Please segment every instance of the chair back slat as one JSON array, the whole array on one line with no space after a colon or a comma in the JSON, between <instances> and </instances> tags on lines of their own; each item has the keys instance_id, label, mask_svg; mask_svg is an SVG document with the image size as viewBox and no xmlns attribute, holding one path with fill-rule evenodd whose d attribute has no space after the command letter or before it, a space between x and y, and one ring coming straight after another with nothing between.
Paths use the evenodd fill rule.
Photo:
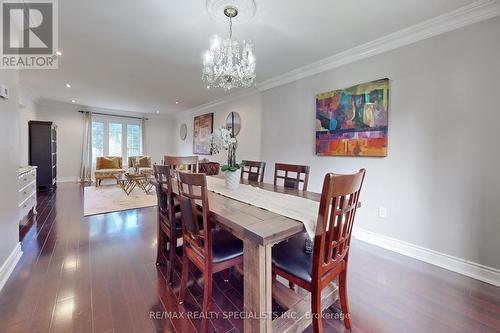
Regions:
<instances>
[{"instance_id":1,"label":"chair back slat","mask_svg":"<svg viewBox=\"0 0 500 333\"><path fill-rule=\"evenodd\" d=\"M184 167L186 171L189 171L193 173L198 173L198 166L199 162L198 160L198 156L171 156L165 155L164 158L164 164L169 166L177 171L183 169Z\"/></svg>"},{"instance_id":2,"label":"chair back slat","mask_svg":"<svg viewBox=\"0 0 500 333\"><path fill-rule=\"evenodd\" d=\"M281 179L283 180L283 186L287 188L298 189L301 182L303 185L302 190L306 191L308 186L308 182L310 167L303 165L294 165L290 164L276 163L275 166L274 181L274 185L278 185L278 180Z\"/></svg>"},{"instance_id":3,"label":"chair back slat","mask_svg":"<svg viewBox=\"0 0 500 333\"><path fill-rule=\"evenodd\" d=\"M365 174L365 170L361 169L358 173L350 175L340 175L331 173L326 175L324 180L317 223L315 234L313 256L313 275L320 279L325 274L332 270L336 269L341 265L346 265L349 251L352 231L360 194Z\"/></svg>"},{"instance_id":4,"label":"chair back slat","mask_svg":"<svg viewBox=\"0 0 500 333\"><path fill-rule=\"evenodd\" d=\"M185 245L194 249L196 253L200 256L202 260L208 260L211 256L211 246L212 240L211 225L209 219L209 208L206 175L179 171L177 174L178 176L179 199L183 229L183 238Z\"/></svg>"},{"instance_id":5,"label":"chair back slat","mask_svg":"<svg viewBox=\"0 0 500 333\"><path fill-rule=\"evenodd\" d=\"M158 200L158 208L162 214L163 214L167 217L169 222L173 221L175 213L174 210L173 191L172 186L173 170L169 166L165 165L154 165L153 167L155 180L153 182L155 186Z\"/></svg>"},{"instance_id":6,"label":"chair back slat","mask_svg":"<svg viewBox=\"0 0 500 333\"><path fill-rule=\"evenodd\" d=\"M246 174L246 176L249 181L262 183L263 181L266 163L262 161L255 161L243 160L242 162L244 165L242 169L241 176L241 180L243 180Z\"/></svg>"}]
</instances>

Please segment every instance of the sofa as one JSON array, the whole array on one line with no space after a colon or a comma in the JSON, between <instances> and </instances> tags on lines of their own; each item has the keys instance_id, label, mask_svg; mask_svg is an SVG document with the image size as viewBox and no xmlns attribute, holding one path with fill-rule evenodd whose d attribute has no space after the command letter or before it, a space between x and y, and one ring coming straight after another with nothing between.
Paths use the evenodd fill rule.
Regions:
<instances>
[{"instance_id":1,"label":"sofa","mask_svg":"<svg viewBox=\"0 0 500 333\"><path fill-rule=\"evenodd\" d=\"M150 156L129 156L128 159L128 168L131 169L135 169L136 165L136 163L140 173L146 174L153 175L154 173L152 165L152 160Z\"/></svg>"},{"instance_id":2,"label":"sofa","mask_svg":"<svg viewBox=\"0 0 500 333\"><path fill-rule=\"evenodd\" d=\"M123 168L122 157L114 156L104 156L102 157L97 157L96 160L95 179L96 183L96 187L100 186L102 179L115 179L125 172Z\"/></svg>"}]
</instances>

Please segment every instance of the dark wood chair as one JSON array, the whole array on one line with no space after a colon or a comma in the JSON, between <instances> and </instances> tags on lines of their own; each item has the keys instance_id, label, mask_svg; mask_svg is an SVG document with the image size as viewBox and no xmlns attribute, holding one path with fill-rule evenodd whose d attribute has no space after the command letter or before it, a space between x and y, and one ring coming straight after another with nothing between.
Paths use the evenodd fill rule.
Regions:
<instances>
[{"instance_id":1,"label":"dark wood chair","mask_svg":"<svg viewBox=\"0 0 500 333\"><path fill-rule=\"evenodd\" d=\"M168 261L167 274L167 283L171 285L173 278L175 251L177 244L177 240L182 237L182 224L179 209L175 207L172 185L172 179L173 175L172 170L168 165L154 165L154 171L155 179L152 183L155 185L158 202L158 219L157 242L157 255L156 264L159 265L163 263L162 258L162 254L167 250Z\"/></svg>"},{"instance_id":2,"label":"dark wood chair","mask_svg":"<svg viewBox=\"0 0 500 333\"><path fill-rule=\"evenodd\" d=\"M204 173L207 175L218 175L220 170L220 164L217 162L200 162L198 165L198 172L200 173Z\"/></svg>"},{"instance_id":3,"label":"dark wood chair","mask_svg":"<svg viewBox=\"0 0 500 333\"><path fill-rule=\"evenodd\" d=\"M176 170L180 170L183 168L188 171L195 173L199 173L198 172L199 163L198 156L171 156L165 155L164 158L164 164L167 165Z\"/></svg>"},{"instance_id":4,"label":"dark wood chair","mask_svg":"<svg viewBox=\"0 0 500 333\"><path fill-rule=\"evenodd\" d=\"M281 276L291 282L312 293L312 301L311 308L314 333L323 332L321 316L321 291L333 280L338 277L340 303L344 318L344 324L347 329L352 329L346 289L348 259L352 228L358 204L359 197L366 170L362 169L358 173L351 175L345 175L327 174L324 180L315 234L312 254L306 253L304 249L305 241L308 235L304 233L276 245L272 248L273 273Z\"/></svg>"},{"instance_id":5,"label":"dark wood chair","mask_svg":"<svg viewBox=\"0 0 500 333\"><path fill-rule=\"evenodd\" d=\"M179 199L181 210L184 253L182 264L181 286L179 296L179 304L183 303L186 291L188 279L189 262L193 263L204 275L204 292L202 310L204 314L209 314L212 290L212 274L222 271L243 263L243 243L226 230L215 228L215 223L209 218L209 205L207 188L206 175L192 173L178 172ZM208 319L205 315L202 325L202 332L208 332Z\"/></svg>"},{"instance_id":6,"label":"dark wood chair","mask_svg":"<svg viewBox=\"0 0 500 333\"><path fill-rule=\"evenodd\" d=\"M244 167L242 168L241 175L241 180L245 179L245 174L247 174L246 178L250 181L262 183L263 181L266 163L261 161L255 161L243 160Z\"/></svg>"},{"instance_id":7,"label":"dark wood chair","mask_svg":"<svg viewBox=\"0 0 500 333\"><path fill-rule=\"evenodd\" d=\"M283 179L283 186L287 188L298 189L301 182L303 186L302 190L307 191L308 182L310 167L303 165L294 165L290 164L276 163L275 166L274 181L274 185L278 185L278 179ZM294 176L289 173L295 174Z\"/></svg>"}]
</instances>

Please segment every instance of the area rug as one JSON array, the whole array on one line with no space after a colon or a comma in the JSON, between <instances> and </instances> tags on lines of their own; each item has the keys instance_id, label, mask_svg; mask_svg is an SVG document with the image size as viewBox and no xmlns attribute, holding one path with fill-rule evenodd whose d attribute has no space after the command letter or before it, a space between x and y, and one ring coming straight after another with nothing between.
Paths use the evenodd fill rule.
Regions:
<instances>
[{"instance_id":1,"label":"area rug","mask_svg":"<svg viewBox=\"0 0 500 333\"><path fill-rule=\"evenodd\" d=\"M88 187L84 187L84 216L93 215L126 210L146 207L157 206L157 201L156 194L153 188L147 195L142 189L136 188L128 195L118 186L116 185L107 185L96 187L92 186Z\"/></svg>"}]
</instances>

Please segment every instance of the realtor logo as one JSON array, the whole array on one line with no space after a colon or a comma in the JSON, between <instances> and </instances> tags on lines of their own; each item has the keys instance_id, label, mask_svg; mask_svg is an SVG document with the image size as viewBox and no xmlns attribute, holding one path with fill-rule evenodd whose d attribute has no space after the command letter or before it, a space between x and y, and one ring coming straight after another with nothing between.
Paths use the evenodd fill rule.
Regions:
<instances>
[{"instance_id":1,"label":"realtor logo","mask_svg":"<svg viewBox=\"0 0 500 333\"><path fill-rule=\"evenodd\" d=\"M57 33L57 5L56 0L0 0L1 6L1 64L0 68L23 69L57 69L58 64L56 55L58 38Z\"/></svg>"}]
</instances>

